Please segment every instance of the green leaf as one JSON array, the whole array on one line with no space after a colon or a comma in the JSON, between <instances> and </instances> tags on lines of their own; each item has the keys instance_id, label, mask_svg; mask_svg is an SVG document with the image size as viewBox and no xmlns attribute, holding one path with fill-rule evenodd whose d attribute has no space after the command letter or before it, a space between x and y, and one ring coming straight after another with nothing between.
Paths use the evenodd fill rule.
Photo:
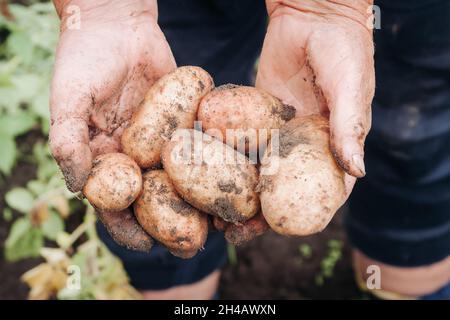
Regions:
<instances>
[{"instance_id":1,"label":"green leaf","mask_svg":"<svg viewBox=\"0 0 450 320\"><path fill-rule=\"evenodd\" d=\"M50 213L49 217L44 222L41 227L43 232L44 236L51 240L56 240L58 234L64 230L64 223L62 219L59 214L58 214L52 210Z\"/></svg>"},{"instance_id":2,"label":"green leaf","mask_svg":"<svg viewBox=\"0 0 450 320\"><path fill-rule=\"evenodd\" d=\"M236 253L236 248L234 245L228 244L227 243L227 248L228 258L232 266L236 266L238 262L237 251Z\"/></svg>"},{"instance_id":3,"label":"green leaf","mask_svg":"<svg viewBox=\"0 0 450 320\"><path fill-rule=\"evenodd\" d=\"M0 171L4 173L5 175L9 175L15 163L17 152L16 144L14 138L11 136L0 133Z\"/></svg>"},{"instance_id":4,"label":"green leaf","mask_svg":"<svg viewBox=\"0 0 450 320\"><path fill-rule=\"evenodd\" d=\"M14 188L9 191L5 196L6 203L12 208L22 213L26 214L30 212L33 206L34 202L34 198L30 191L24 188Z\"/></svg>"},{"instance_id":5,"label":"green leaf","mask_svg":"<svg viewBox=\"0 0 450 320\"><path fill-rule=\"evenodd\" d=\"M39 180L44 181L48 180L50 178L54 175L59 172L58 166L57 165L55 161L51 159L49 159L44 162L40 162L37 171L37 175Z\"/></svg>"},{"instance_id":6,"label":"green leaf","mask_svg":"<svg viewBox=\"0 0 450 320\"><path fill-rule=\"evenodd\" d=\"M46 119L50 117L49 104L49 94L48 90L44 90L40 93L33 99L32 106L33 111L42 119Z\"/></svg>"},{"instance_id":7,"label":"green leaf","mask_svg":"<svg viewBox=\"0 0 450 320\"><path fill-rule=\"evenodd\" d=\"M12 261L16 261L25 258L31 257L35 257L39 255L39 251L42 247L44 243L44 239L41 230L36 228L32 227L31 223L28 219L24 217L17 220L13 223L10 233L8 237L5 242L5 256L7 260Z\"/></svg>"},{"instance_id":8,"label":"green leaf","mask_svg":"<svg viewBox=\"0 0 450 320\"><path fill-rule=\"evenodd\" d=\"M342 242L342 241L334 239L330 239L328 242L328 247L332 249L341 249L343 245Z\"/></svg>"},{"instance_id":9,"label":"green leaf","mask_svg":"<svg viewBox=\"0 0 450 320\"><path fill-rule=\"evenodd\" d=\"M42 182L38 180L32 180L27 183L27 189L28 189L36 196L38 196L43 193L47 190L45 183Z\"/></svg>"},{"instance_id":10,"label":"green leaf","mask_svg":"<svg viewBox=\"0 0 450 320\"><path fill-rule=\"evenodd\" d=\"M11 209L9 208L5 208L3 211L3 219L8 222L11 221L13 217L13 213Z\"/></svg>"},{"instance_id":11,"label":"green leaf","mask_svg":"<svg viewBox=\"0 0 450 320\"><path fill-rule=\"evenodd\" d=\"M49 133L50 126L50 122L49 119L51 118L42 118L41 121L41 125L42 133L47 136Z\"/></svg>"},{"instance_id":12,"label":"green leaf","mask_svg":"<svg viewBox=\"0 0 450 320\"><path fill-rule=\"evenodd\" d=\"M23 103L31 103L36 95L42 90L43 85L47 85L44 80L38 74L29 73L25 74L15 75L10 79L16 88L18 93L20 94L19 100Z\"/></svg>"},{"instance_id":13,"label":"green leaf","mask_svg":"<svg viewBox=\"0 0 450 320\"><path fill-rule=\"evenodd\" d=\"M303 243L305 244L301 244L299 247L300 254L305 258L307 259L311 258L312 254L312 248L309 244Z\"/></svg>"},{"instance_id":14,"label":"green leaf","mask_svg":"<svg viewBox=\"0 0 450 320\"><path fill-rule=\"evenodd\" d=\"M19 108L20 100L19 98L20 94L15 86L10 86L12 87L0 87L0 107L2 107L9 111L9 112L13 112Z\"/></svg>"},{"instance_id":15,"label":"green leaf","mask_svg":"<svg viewBox=\"0 0 450 320\"><path fill-rule=\"evenodd\" d=\"M13 56L19 56L24 63L28 64L32 61L33 55L33 45L29 36L26 31L17 31L12 32L9 36L6 42L7 49L9 53Z\"/></svg>"},{"instance_id":16,"label":"green leaf","mask_svg":"<svg viewBox=\"0 0 450 320\"><path fill-rule=\"evenodd\" d=\"M28 218L24 217L17 219L13 224L11 228L10 232L6 241L6 244L11 243L9 244L15 243L28 232L31 227L31 223Z\"/></svg>"},{"instance_id":17,"label":"green leaf","mask_svg":"<svg viewBox=\"0 0 450 320\"><path fill-rule=\"evenodd\" d=\"M25 133L31 129L36 122L34 117L30 114L25 112L22 112L12 115L11 114L5 115L0 118L0 134L9 135L14 137Z\"/></svg>"}]
</instances>

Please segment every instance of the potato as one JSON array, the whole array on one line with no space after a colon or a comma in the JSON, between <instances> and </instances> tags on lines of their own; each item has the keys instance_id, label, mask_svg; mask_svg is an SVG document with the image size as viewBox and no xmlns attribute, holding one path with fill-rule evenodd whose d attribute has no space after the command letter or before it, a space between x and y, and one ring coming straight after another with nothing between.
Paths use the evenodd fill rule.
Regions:
<instances>
[{"instance_id":1,"label":"potato","mask_svg":"<svg viewBox=\"0 0 450 320\"><path fill-rule=\"evenodd\" d=\"M182 258L191 258L202 248L206 240L208 232L208 224L207 215L194 208L184 201L176 192L166 173L162 170L153 170L143 174L143 191L134 204L134 211L137 219L142 227L155 239L167 247L172 254Z\"/></svg>"},{"instance_id":2,"label":"potato","mask_svg":"<svg viewBox=\"0 0 450 320\"><path fill-rule=\"evenodd\" d=\"M96 211L97 215L106 228L110 235L116 243L129 249L148 253L153 245L153 240L144 230L139 224L132 212L128 208L118 213L116 212L108 212Z\"/></svg>"},{"instance_id":3,"label":"potato","mask_svg":"<svg viewBox=\"0 0 450 320\"><path fill-rule=\"evenodd\" d=\"M312 234L323 230L330 221L337 210L344 202L346 198L344 176L344 172L336 162L330 150L328 120L320 116L311 116L307 117L296 118L287 123L280 131L278 156L274 145L270 145L265 154L260 171L260 181L259 185L261 205L263 214L270 227L278 233L285 235L296 235L300 236Z\"/></svg>"},{"instance_id":4,"label":"potato","mask_svg":"<svg viewBox=\"0 0 450 320\"><path fill-rule=\"evenodd\" d=\"M91 172L83 189L83 193L92 205L98 210L116 212L123 210L130 206L138 196L142 187L142 180L141 171L137 164L127 155L119 153L109 153L98 156L94 159Z\"/></svg>"},{"instance_id":5,"label":"potato","mask_svg":"<svg viewBox=\"0 0 450 320\"><path fill-rule=\"evenodd\" d=\"M204 70L198 67L187 66L178 68L160 79L153 85L146 95L145 99L131 119L130 124L124 131L121 139L123 152L135 160L141 168L146 168L153 167L160 163L160 155L162 146L165 141L170 139L174 131L178 128L193 128L199 104L202 97L210 91L214 86L211 76Z\"/></svg>"},{"instance_id":6,"label":"potato","mask_svg":"<svg viewBox=\"0 0 450 320\"><path fill-rule=\"evenodd\" d=\"M256 152L258 149L260 138L266 141L262 141L264 147L271 136L271 129L278 129L288 121L295 117L296 111L294 107L283 104L280 100L261 89L245 86L225 85L219 87L208 94L201 101L198 112L198 120L201 121L204 131L220 139L239 151L243 152L247 151Z\"/></svg>"},{"instance_id":7,"label":"potato","mask_svg":"<svg viewBox=\"0 0 450 320\"><path fill-rule=\"evenodd\" d=\"M213 217L213 224L216 229L220 231L224 232L225 238L228 242L236 246L238 246L250 241L259 236L263 234L269 227L262 214L259 213L244 223L238 225L226 222L222 219L216 216Z\"/></svg>"},{"instance_id":8,"label":"potato","mask_svg":"<svg viewBox=\"0 0 450 320\"><path fill-rule=\"evenodd\" d=\"M170 142L165 145L162 152L162 163L173 184L180 195L190 204L204 212L221 217L226 221L234 223L241 223L253 217L258 211L260 207L258 195L255 190L257 185L258 175L256 169L245 156L214 138L195 130L183 129L176 132ZM200 147L202 152L196 152Z\"/></svg>"}]
</instances>

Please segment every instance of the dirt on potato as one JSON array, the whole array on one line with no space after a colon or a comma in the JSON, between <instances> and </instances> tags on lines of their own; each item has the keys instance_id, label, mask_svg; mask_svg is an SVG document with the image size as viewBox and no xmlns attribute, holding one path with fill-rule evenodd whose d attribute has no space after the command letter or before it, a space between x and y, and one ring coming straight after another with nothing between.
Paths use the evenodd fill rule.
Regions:
<instances>
[{"instance_id":1,"label":"dirt on potato","mask_svg":"<svg viewBox=\"0 0 450 320\"><path fill-rule=\"evenodd\" d=\"M111 236L118 244L132 250L144 252L149 252L153 244L152 238L145 232L136 219L131 211L129 209L119 212L97 212L98 217L104 225Z\"/></svg>"},{"instance_id":2,"label":"dirt on potato","mask_svg":"<svg viewBox=\"0 0 450 320\"><path fill-rule=\"evenodd\" d=\"M291 106L292 105L283 104L281 108L278 108L272 107L272 115L274 115L280 117L283 121L287 122L294 118L296 114L296 110L295 107Z\"/></svg>"}]
</instances>

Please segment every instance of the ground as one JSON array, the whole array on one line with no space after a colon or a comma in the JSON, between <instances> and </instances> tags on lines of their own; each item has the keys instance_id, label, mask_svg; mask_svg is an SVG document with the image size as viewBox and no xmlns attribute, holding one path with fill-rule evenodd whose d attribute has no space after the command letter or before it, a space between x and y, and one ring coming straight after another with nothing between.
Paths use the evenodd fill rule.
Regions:
<instances>
[{"instance_id":1,"label":"ground","mask_svg":"<svg viewBox=\"0 0 450 320\"><path fill-rule=\"evenodd\" d=\"M237 265L228 265L224 271L220 288L221 298L228 299L357 299L366 298L357 288L354 280L351 265L350 250L341 227L340 216L322 233L314 236L303 238L286 238L271 232L237 249ZM327 242L333 238L344 242L343 255L336 265L332 277L325 279L322 285L316 284L316 276L321 273L321 264L328 251ZM302 257L299 250L300 245L307 243L313 251L311 257L307 259Z\"/></svg>"},{"instance_id":2,"label":"ground","mask_svg":"<svg viewBox=\"0 0 450 320\"><path fill-rule=\"evenodd\" d=\"M220 285L220 298L225 299L360 299L366 297L356 288L351 268L350 250L341 226L342 213L339 213L325 231L317 235L303 238L285 238L270 232L241 247L237 248L237 258L235 264L229 264L224 270ZM22 274L39 263L39 259L30 259L14 263L6 262L3 255L4 242L11 226L0 217L0 300L9 299L26 299L28 288L19 280ZM9 179L0 182L0 212L3 212L5 191L13 187L22 185L35 176L35 169L30 163L20 162ZM343 245L342 256L337 262L331 277L325 279L322 285L316 283L316 278L320 273L325 257L329 255L329 240L336 240L341 241ZM22 151L25 155L28 151L26 146L32 146L35 139L31 134L20 141L20 145L26 147ZM80 217L74 216L68 224L73 227L80 222ZM301 253L300 246L303 246L303 252L310 251L310 256Z\"/></svg>"}]
</instances>

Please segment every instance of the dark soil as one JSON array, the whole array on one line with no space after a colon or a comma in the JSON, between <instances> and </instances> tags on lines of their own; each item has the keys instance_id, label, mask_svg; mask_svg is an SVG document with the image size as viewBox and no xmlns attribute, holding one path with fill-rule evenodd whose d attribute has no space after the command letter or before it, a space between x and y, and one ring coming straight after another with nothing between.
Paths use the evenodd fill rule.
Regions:
<instances>
[{"instance_id":1,"label":"dark soil","mask_svg":"<svg viewBox=\"0 0 450 320\"><path fill-rule=\"evenodd\" d=\"M220 297L224 299L359 299L366 298L358 289L354 281L351 265L350 250L341 227L340 216L338 216L326 230L320 234L303 238L286 238L270 232L251 242L237 249L237 265L229 265L225 268L221 282ZM342 257L337 263L332 277L325 279L323 285L317 285L315 281L316 275L320 274L320 263L327 254L328 250L328 241L333 239L343 241L344 245ZM302 244L309 244L313 250L310 258L303 258L298 248Z\"/></svg>"},{"instance_id":2,"label":"dark soil","mask_svg":"<svg viewBox=\"0 0 450 320\"><path fill-rule=\"evenodd\" d=\"M365 298L355 285L351 268L350 250L341 227L341 213L325 231L320 234L303 238L290 238L282 237L270 232L249 243L237 248L237 265L229 264L224 270L220 288L220 297L224 299L358 299ZM0 300L9 299L26 299L28 289L20 280L20 276L25 272L40 263L40 259L30 259L13 263L5 261L3 254L4 242L8 234L11 223L4 221L0 216ZM333 276L326 279L322 285L317 285L315 279L320 272L320 263L327 254L328 250L328 241L334 239L344 242L343 255L336 265ZM4 181L0 181L0 213L4 207L4 196L7 190L15 186L21 186L34 177L36 171L32 163L21 162L16 167L11 177ZM31 151L26 146L32 146L37 139L30 135L20 141L24 155ZM75 228L81 222L82 214L73 214L67 222L70 230ZM312 250L312 255L308 258L302 257L298 247L303 244L309 244Z\"/></svg>"}]
</instances>

